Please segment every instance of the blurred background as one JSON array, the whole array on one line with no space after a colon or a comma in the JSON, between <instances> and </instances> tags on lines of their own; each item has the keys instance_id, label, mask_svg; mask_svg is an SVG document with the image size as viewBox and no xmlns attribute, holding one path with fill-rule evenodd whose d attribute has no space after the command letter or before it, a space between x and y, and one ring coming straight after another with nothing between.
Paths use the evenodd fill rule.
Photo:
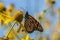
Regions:
<instances>
[{"instance_id":1,"label":"blurred background","mask_svg":"<svg viewBox=\"0 0 60 40\"><path fill-rule=\"evenodd\" d=\"M15 32L19 28L19 22L18 25L16 24L14 25L14 21L12 21L9 23L8 24L3 24L3 23L1 23L1 21L0 21L0 37L2 37L2 38L7 35L12 25L14 25L14 28L13 31L11 31L10 36L9 36L10 40L60 40L60 0L0 0L0 10L4 6L7 10L8 17L10 15L12 17L15 13L19 11L23 11L24 13L23 15L25 15L25 12L28 11L29 14L35 18L41 24L44 30L43 32L35 31L34 32L30 34L30 33L27 33L27 32L22 32L21 30L19 33L17 33ZM1 14L0 14L0 18L3 19L1 18ZM12 10L12 12L10 12ZM25 34L24 36L23 34ZM11 7L11 6L13 6ZM13 35L11 36L11 35ZM15 36L15 35L17 35ZM10 10L11 9L11 10ZM9 10L10 10L10 11ZM8 13L9 13L9 14ZM10 19L9 19L10 20ZM20 24L21 25L21 24ZM15 33L14 32L15 32ZM19 36L18 35L19 35ZM17 37L18 36L18 37Z\"/></svg>"}]
</instances>

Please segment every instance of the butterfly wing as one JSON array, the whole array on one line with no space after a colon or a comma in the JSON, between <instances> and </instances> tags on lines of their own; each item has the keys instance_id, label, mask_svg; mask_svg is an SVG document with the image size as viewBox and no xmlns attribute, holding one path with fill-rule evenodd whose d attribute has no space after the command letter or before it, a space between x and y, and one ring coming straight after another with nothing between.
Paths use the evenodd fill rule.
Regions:
<instances>
[{"instance_id":1,"label":"butterfly wing","mask_svg":"<svg viewBox=\"0 0 60 40\"><path fill-rule=\"evenodd\" d=\"M35 30L39 30L37 31L43 32L43 27L42 29L41 23L40 25L38 21L37 23L37 20L27 13L26 12L25 19L25 24L24 25L28 33L31 33Z\"/></svg>"},{"instance_id":2,"label":"butterfly wing","mask_svg":"<svg viewBox=\"0 0 60 40\"><path fill-rule=\"evenodd\" d=\"M43 29L41 25L36 19L29 15L29 19L33 22L31 22L34 26L33 25L34 29L35 29L41 32L43 32Z\"/></svg>"},{"instance_id":3,"label":"butterfly wing","mask_svg":"<svg viewBox=\"0 0 60 40\"><path fill-rule=\"evenodd\" d=\"M25 19L25 24L24 25L26 29L26 30L28 33L32 33L33 31L33 25L30 21L29 19Z\"/></svg>"},{"instance_id":4,"label":"butterfly wing","mask_svg":"<svg viewBox=\"0 0 60 40\"><path fill-rule=\"evenodd\" d=\"M38 21L37 27L38 25L37 29L38 31L43 32L43 29L40 23Z\"/></svg>"}]
</instances>

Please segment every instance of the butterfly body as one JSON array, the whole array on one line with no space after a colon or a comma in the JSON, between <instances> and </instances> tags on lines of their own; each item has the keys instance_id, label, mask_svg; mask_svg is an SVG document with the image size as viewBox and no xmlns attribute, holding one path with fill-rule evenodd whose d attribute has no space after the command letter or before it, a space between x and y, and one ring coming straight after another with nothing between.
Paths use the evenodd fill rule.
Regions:
<instances>
[{"instance_id":1,"label":"butterfly body","mask_svg":"<svg viewBox=\"0 0 60 40\"><path fill-rule=\"evenodd\" d=\"M43 29L39 22L37 22L37 20L30 15L29 16L28 11L25 15L25 22L24 27L25 25L26 31L29 33L31 33L35 30L39 30L37 31L43 32Z\"/></svg>"}]
</instances>

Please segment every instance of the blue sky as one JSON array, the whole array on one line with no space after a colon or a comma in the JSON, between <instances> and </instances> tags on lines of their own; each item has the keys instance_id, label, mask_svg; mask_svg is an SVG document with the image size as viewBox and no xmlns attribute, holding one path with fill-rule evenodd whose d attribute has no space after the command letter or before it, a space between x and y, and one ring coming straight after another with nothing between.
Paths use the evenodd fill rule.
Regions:
<instances>
[{"instance_id":1,"label":"blue sky","mask_svg":"<svg viewBox=\"0 0 60 40\"><path fill-rule=\"evenodd\" d=\"M29 14L33 16L33 18L36 14L37 13L42 11L44 7L45 9L46 6L44 2L44 0L0 0L2 2L3 2L4 5L7 6L11 3L13 3L14 4L16 9L18 10L22 10L27 11L28 9ZM59 7L60 7L60 0L56 0L55 10L56 9ZM3 32L4 32L2 27L1 29L0 27L0 36L3 36ZM33 38L31 37L35 38L35 34L37 34L35 32L31 34L30 37ZM47 30L46 33L48 33ZM54 20L56 21L55 18ZM49 18L50 18L50 17L49 16ZM55 23L55 22L54 21L54 23Z\"/></svg>"}]
</instances>

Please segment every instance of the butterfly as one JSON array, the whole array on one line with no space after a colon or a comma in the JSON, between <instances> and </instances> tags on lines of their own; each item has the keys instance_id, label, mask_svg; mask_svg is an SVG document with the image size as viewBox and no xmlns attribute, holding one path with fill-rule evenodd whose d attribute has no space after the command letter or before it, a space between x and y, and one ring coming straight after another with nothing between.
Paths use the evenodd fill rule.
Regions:
<instances>
[{"instance_id":1,"label":"butterfly","mask_svg":"<svg viewBox=\"0 0 60 40\"><path fill-rule=\"evenodd\" d=\"M35 30L39 30L37 31L43 32L43 29L40 23L34 18L30 15L29 15L27 11L25 15L25 20L24 25L26 29L26 31L29 33L31 33Z\"/></svg>"}]
</instances>

